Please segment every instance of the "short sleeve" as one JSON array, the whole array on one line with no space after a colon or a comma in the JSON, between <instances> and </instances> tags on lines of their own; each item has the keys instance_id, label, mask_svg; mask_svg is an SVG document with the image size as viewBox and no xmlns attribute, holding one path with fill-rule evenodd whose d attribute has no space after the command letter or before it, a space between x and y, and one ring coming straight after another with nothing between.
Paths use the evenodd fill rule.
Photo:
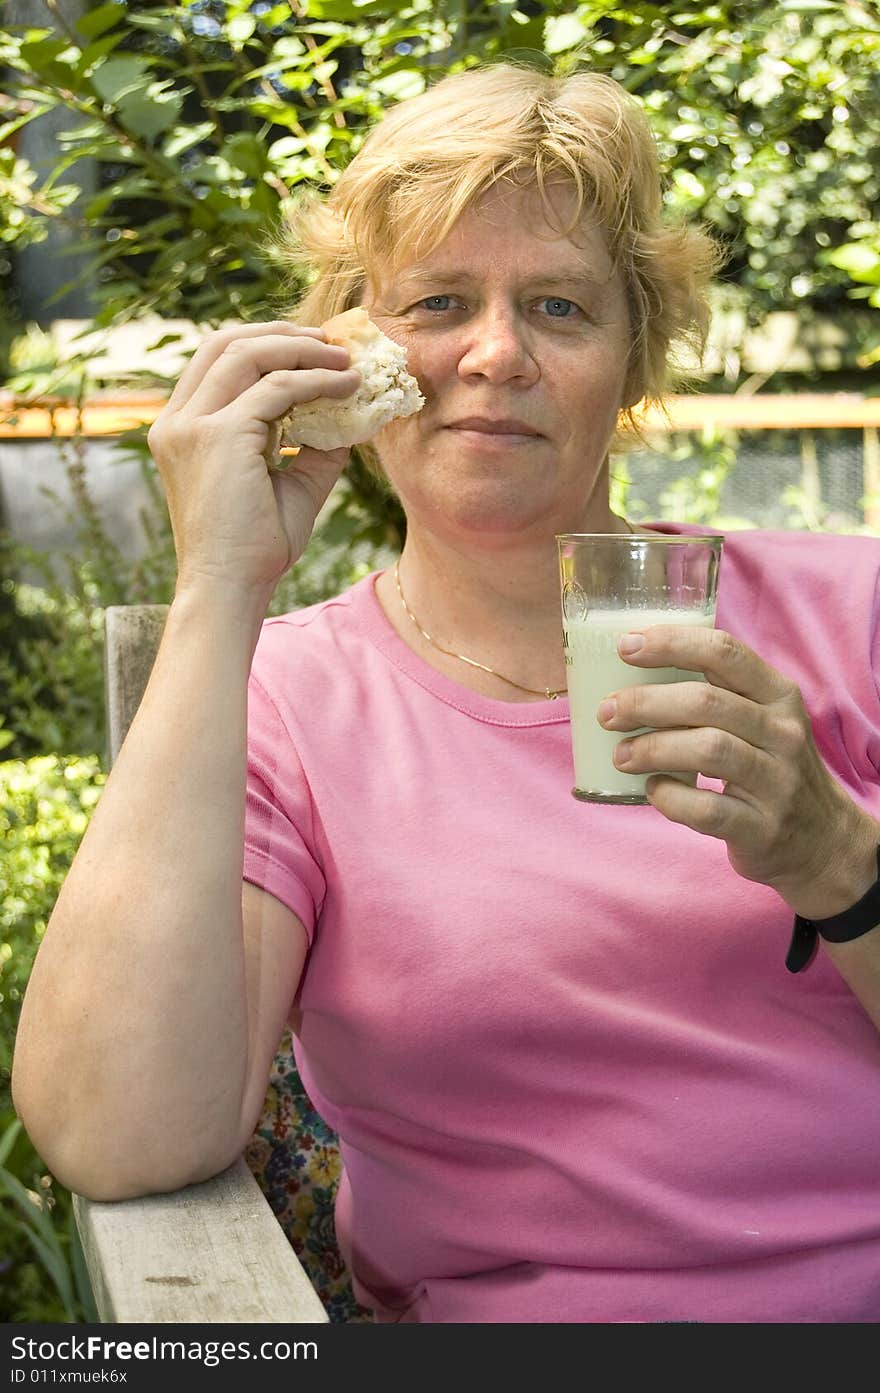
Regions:
<instances>
[{"instance_id":1,"label":"short sleeve","mask_svg":"<svg viewBox=\"0 0 880 1393\"><path fill-rule=\"evenodd\" d=\"M324 875L314 853L312 804L307 782L293 741L273 701L252 672L248 687L247 772L243 878L274 895L301 919L311 943L326 890Z\"/></svg>"}]
</instances>

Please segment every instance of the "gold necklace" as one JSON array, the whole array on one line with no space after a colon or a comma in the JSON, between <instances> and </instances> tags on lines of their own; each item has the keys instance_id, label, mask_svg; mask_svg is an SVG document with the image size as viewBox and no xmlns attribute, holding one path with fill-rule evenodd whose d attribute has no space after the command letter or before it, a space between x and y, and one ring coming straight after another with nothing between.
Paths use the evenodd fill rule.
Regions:
<instances>
[{"instance_id":1,"label":"gold necklace","mask_svg":"<svg viewBox=\"0 0 880 1393\"><path fill-rule=\"evenodd\" d=\"M513 687L526 693L552 700L567 694L567 689L553 690L546 688L542 690L529 688L506 677L490 667L439 645L422 627L408 605L402 590L399 575L399 561L395 563L394 574L397 590L406 613L421 634L436 650L496 677Z\"/></svg>"}]
</instances>

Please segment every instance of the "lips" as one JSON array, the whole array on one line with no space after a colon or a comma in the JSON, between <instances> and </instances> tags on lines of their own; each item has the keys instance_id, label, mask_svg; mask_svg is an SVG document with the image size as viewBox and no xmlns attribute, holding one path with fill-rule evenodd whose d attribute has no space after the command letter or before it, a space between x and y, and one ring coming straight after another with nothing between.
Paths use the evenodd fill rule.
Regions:
<instances>
[{"instance_id":1,"label":"lips","mask_svg":"<svg viewBox=\"0 0 880 1393\"><path fill-rule=\"evenodd\" d=\"M474 431L491 435L523 435L536 437L541 434L537 429L528 423L512 418L499 418L469 417L451 422L447 428Z\"/></svg>"}]
</instances>

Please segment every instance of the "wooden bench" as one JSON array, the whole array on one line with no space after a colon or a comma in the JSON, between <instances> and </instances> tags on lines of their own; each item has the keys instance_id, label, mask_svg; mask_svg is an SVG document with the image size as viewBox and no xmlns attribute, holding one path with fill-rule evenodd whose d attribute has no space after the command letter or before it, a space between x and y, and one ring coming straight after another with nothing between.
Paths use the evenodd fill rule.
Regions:
<instances>
[{"instance_id":1,"label":"wooden bench","mask_svg":"<svg viewBox=\"0 0 880 1393\"><path fill-rule=\"evenodd\" d=\"M328 1313L244 1158L208 1181L171 1193L111 1203L97 1202L74 1195L74 1211L101 1322L276 1322L327 1322ZM106 612L105 687L107 706L109 764L115 759L145 690L167 616L167 605L109 607Z\"/></svg>"}]
</instances>

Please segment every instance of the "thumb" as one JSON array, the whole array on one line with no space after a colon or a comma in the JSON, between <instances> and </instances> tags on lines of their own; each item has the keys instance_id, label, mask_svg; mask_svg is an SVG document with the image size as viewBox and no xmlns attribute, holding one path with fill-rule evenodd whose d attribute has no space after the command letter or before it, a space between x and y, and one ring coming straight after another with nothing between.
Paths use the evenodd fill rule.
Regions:
<instances>
[{"instance_id":1,"label":"thumb","mask_svg":"<svg viewBox=\"0 0 880 1393\"><path fill-rule=\"evenodd\" d=\"M303 447L299 454L291 460L286 470L271 470L272 484L283 526L291 543L294 561L299 559L309 540L318 514L346 466L349 455L348 446L325 452Z\"/></svg>"}]
</instances>

